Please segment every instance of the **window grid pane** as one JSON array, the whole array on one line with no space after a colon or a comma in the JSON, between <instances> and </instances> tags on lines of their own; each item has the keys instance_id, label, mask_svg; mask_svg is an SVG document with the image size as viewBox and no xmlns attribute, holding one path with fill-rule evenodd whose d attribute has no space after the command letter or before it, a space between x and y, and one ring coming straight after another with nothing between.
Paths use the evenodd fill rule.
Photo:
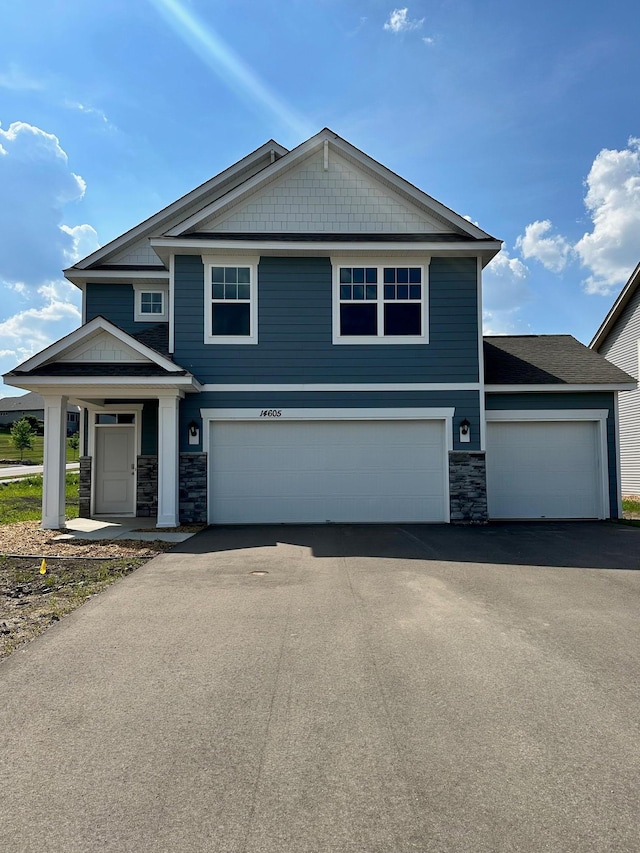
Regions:
<instances>
[{"instance_id":1,"label":"window grid pane","mask_svg":"<svg viewBox=\"0 0 640 853\"><path fill-rule=\"evenodd\" d=\"M340 334L346 336L385 336L402 337L422 335L422 268L402 267L345 267L339 268L339 299L342 304L340 319ZM372 314L364 314L366 300L373 309L376 302L380 310L385 307L382 315L384 328L380 329ZM377 285L379 270L385 285L379 291Z\"/></svg>"},{"instance_id":2,"label":"window grid pane","mask_svg":"<svg viewBox=\"0 0 640 853\"><path fill-rule=\"evenodd\" d=\"M212 296L211 331L212 337L249 337L251 333L251 268L235 266L215 266L211 268Z\"/></svg>"}]
</instances>

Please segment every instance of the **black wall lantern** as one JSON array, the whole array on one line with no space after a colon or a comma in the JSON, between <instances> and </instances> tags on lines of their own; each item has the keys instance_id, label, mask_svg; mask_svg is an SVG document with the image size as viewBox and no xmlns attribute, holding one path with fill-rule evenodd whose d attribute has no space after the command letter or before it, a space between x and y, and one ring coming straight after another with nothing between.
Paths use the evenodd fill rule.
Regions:
<instances>
[{"instance_id":1,"label":"black wall lantern","mask_svg":"<svg viewBox=\"0 0 640 853\"><path fill-rule=\"evenodd\" d=\"M188 425L188 441L189 445L198 445L200 441L200 431L198 423L193 419Z\"/></svg>"},{"instance_id":2,"label":"black wall lantern","mask_svg":"<svg viewBox=\"0 0 640 853\"><path fill-rule=\"evenodd\" d=\"M459 437L460 442L470 442L470 429L471 425L469 420L466 418L460 422Z\"/></svg>"}]
</instances>

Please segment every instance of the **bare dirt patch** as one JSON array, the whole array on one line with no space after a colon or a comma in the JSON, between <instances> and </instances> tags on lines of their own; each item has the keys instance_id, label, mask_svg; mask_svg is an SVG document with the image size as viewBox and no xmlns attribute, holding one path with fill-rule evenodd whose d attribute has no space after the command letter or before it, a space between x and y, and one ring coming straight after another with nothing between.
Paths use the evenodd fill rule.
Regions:
<instances>
[{"instance_id":1,"label":"bare dirt patch","mask_svg":"<svg viewBox=\"0 0 640 853\"><path fill-rule=\"evenodd\" d=\"M59 531L42 531L37 520L0 526L0 658L7 656L19 645L31 639L117 579L133 571L153 557L173 547L172 543L159 541L145 542L133 540L92 541L86 540L54 540ZM43 556L46 562L46 571L41 573Z\"/></svg>"}]
</instances>

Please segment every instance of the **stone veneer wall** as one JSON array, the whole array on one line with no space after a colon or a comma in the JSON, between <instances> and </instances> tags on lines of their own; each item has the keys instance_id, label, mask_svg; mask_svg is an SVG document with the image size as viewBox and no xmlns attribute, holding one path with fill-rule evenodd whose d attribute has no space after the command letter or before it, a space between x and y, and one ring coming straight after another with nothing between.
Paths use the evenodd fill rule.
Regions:
<instances>
[{"instance_id":1,"label":"stone veneer wall","mask_svg":"<svg viewBox=\"0 0 640 853\"><path fill-rule=\"evenodd\" d=\"M79 459L79 514L80 518L89 518L91 513L91 496L92 474L92 457L88 456L81 456Z\"/></svg>"},{"instance_id":2,"label":"stone veneer wall","mask_svg":"<svg viewBox=\"0 0 640 853\"><path fill-rule=\"evenodd\" d=\"M486 523L488 519L486 480L486 461L484 452L471 452L451 451L449 455L450 497L450 518L452 523L462 523L473 524Z\"/></svg>"},{"instance_id":3,"label":"stone veneer wall","mask_svg":"<svg viewBox=\"0 0 640 853\"><path fill-rule=\"evenodd\" d=\"M179 461L179 506L180 522L185 523L207 523L207 453L181 453Z\"/></svg>"},{"instance_id":4,"label":"stone veneer wall","mask_svg":"<svg viewBox=\"0 0 640 853\"><path fill-rule=\"evenodd\" d=\"M158 475L158 460L156 455L150 456L137 456L137 480L136 513L137 517L151 517L157 515Z\"/></svg>"}]
</instances>

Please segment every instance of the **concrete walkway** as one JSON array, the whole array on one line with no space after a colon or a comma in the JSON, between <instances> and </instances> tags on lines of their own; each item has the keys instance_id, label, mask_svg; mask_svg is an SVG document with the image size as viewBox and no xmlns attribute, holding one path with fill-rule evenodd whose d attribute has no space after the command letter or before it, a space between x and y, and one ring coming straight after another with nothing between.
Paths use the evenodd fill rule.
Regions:
<instances>
[{"instance_id":1,"label":"concrete walkway","mask_svg":"<svg viewBox=\"0 0 640 853\"><path fill-rule=\"evenodd\" d=\"M156 518L146 518L103 517L94 519L77 518L66 521L65 532L53 536L54 541L85 540L114 540L121 539L145 541L162 541L176 543L182 543L196 534L192 531L173 532L170 528L156 528Z\"/></svg>"},{"instance_id":2,"label":"concrete walkway","mask_svg":"<svg viewBox=\"0 0 640 853\"><path fill-rule=\"evenodd\" d=\"M3 850L39 853L410 853L637 853L640 776L638 689L640 682L640 529L610 524L539 524L479 528L330 526L210 529L146 564L0 663L0 837Z\"/></svg>"}]
</instances>

